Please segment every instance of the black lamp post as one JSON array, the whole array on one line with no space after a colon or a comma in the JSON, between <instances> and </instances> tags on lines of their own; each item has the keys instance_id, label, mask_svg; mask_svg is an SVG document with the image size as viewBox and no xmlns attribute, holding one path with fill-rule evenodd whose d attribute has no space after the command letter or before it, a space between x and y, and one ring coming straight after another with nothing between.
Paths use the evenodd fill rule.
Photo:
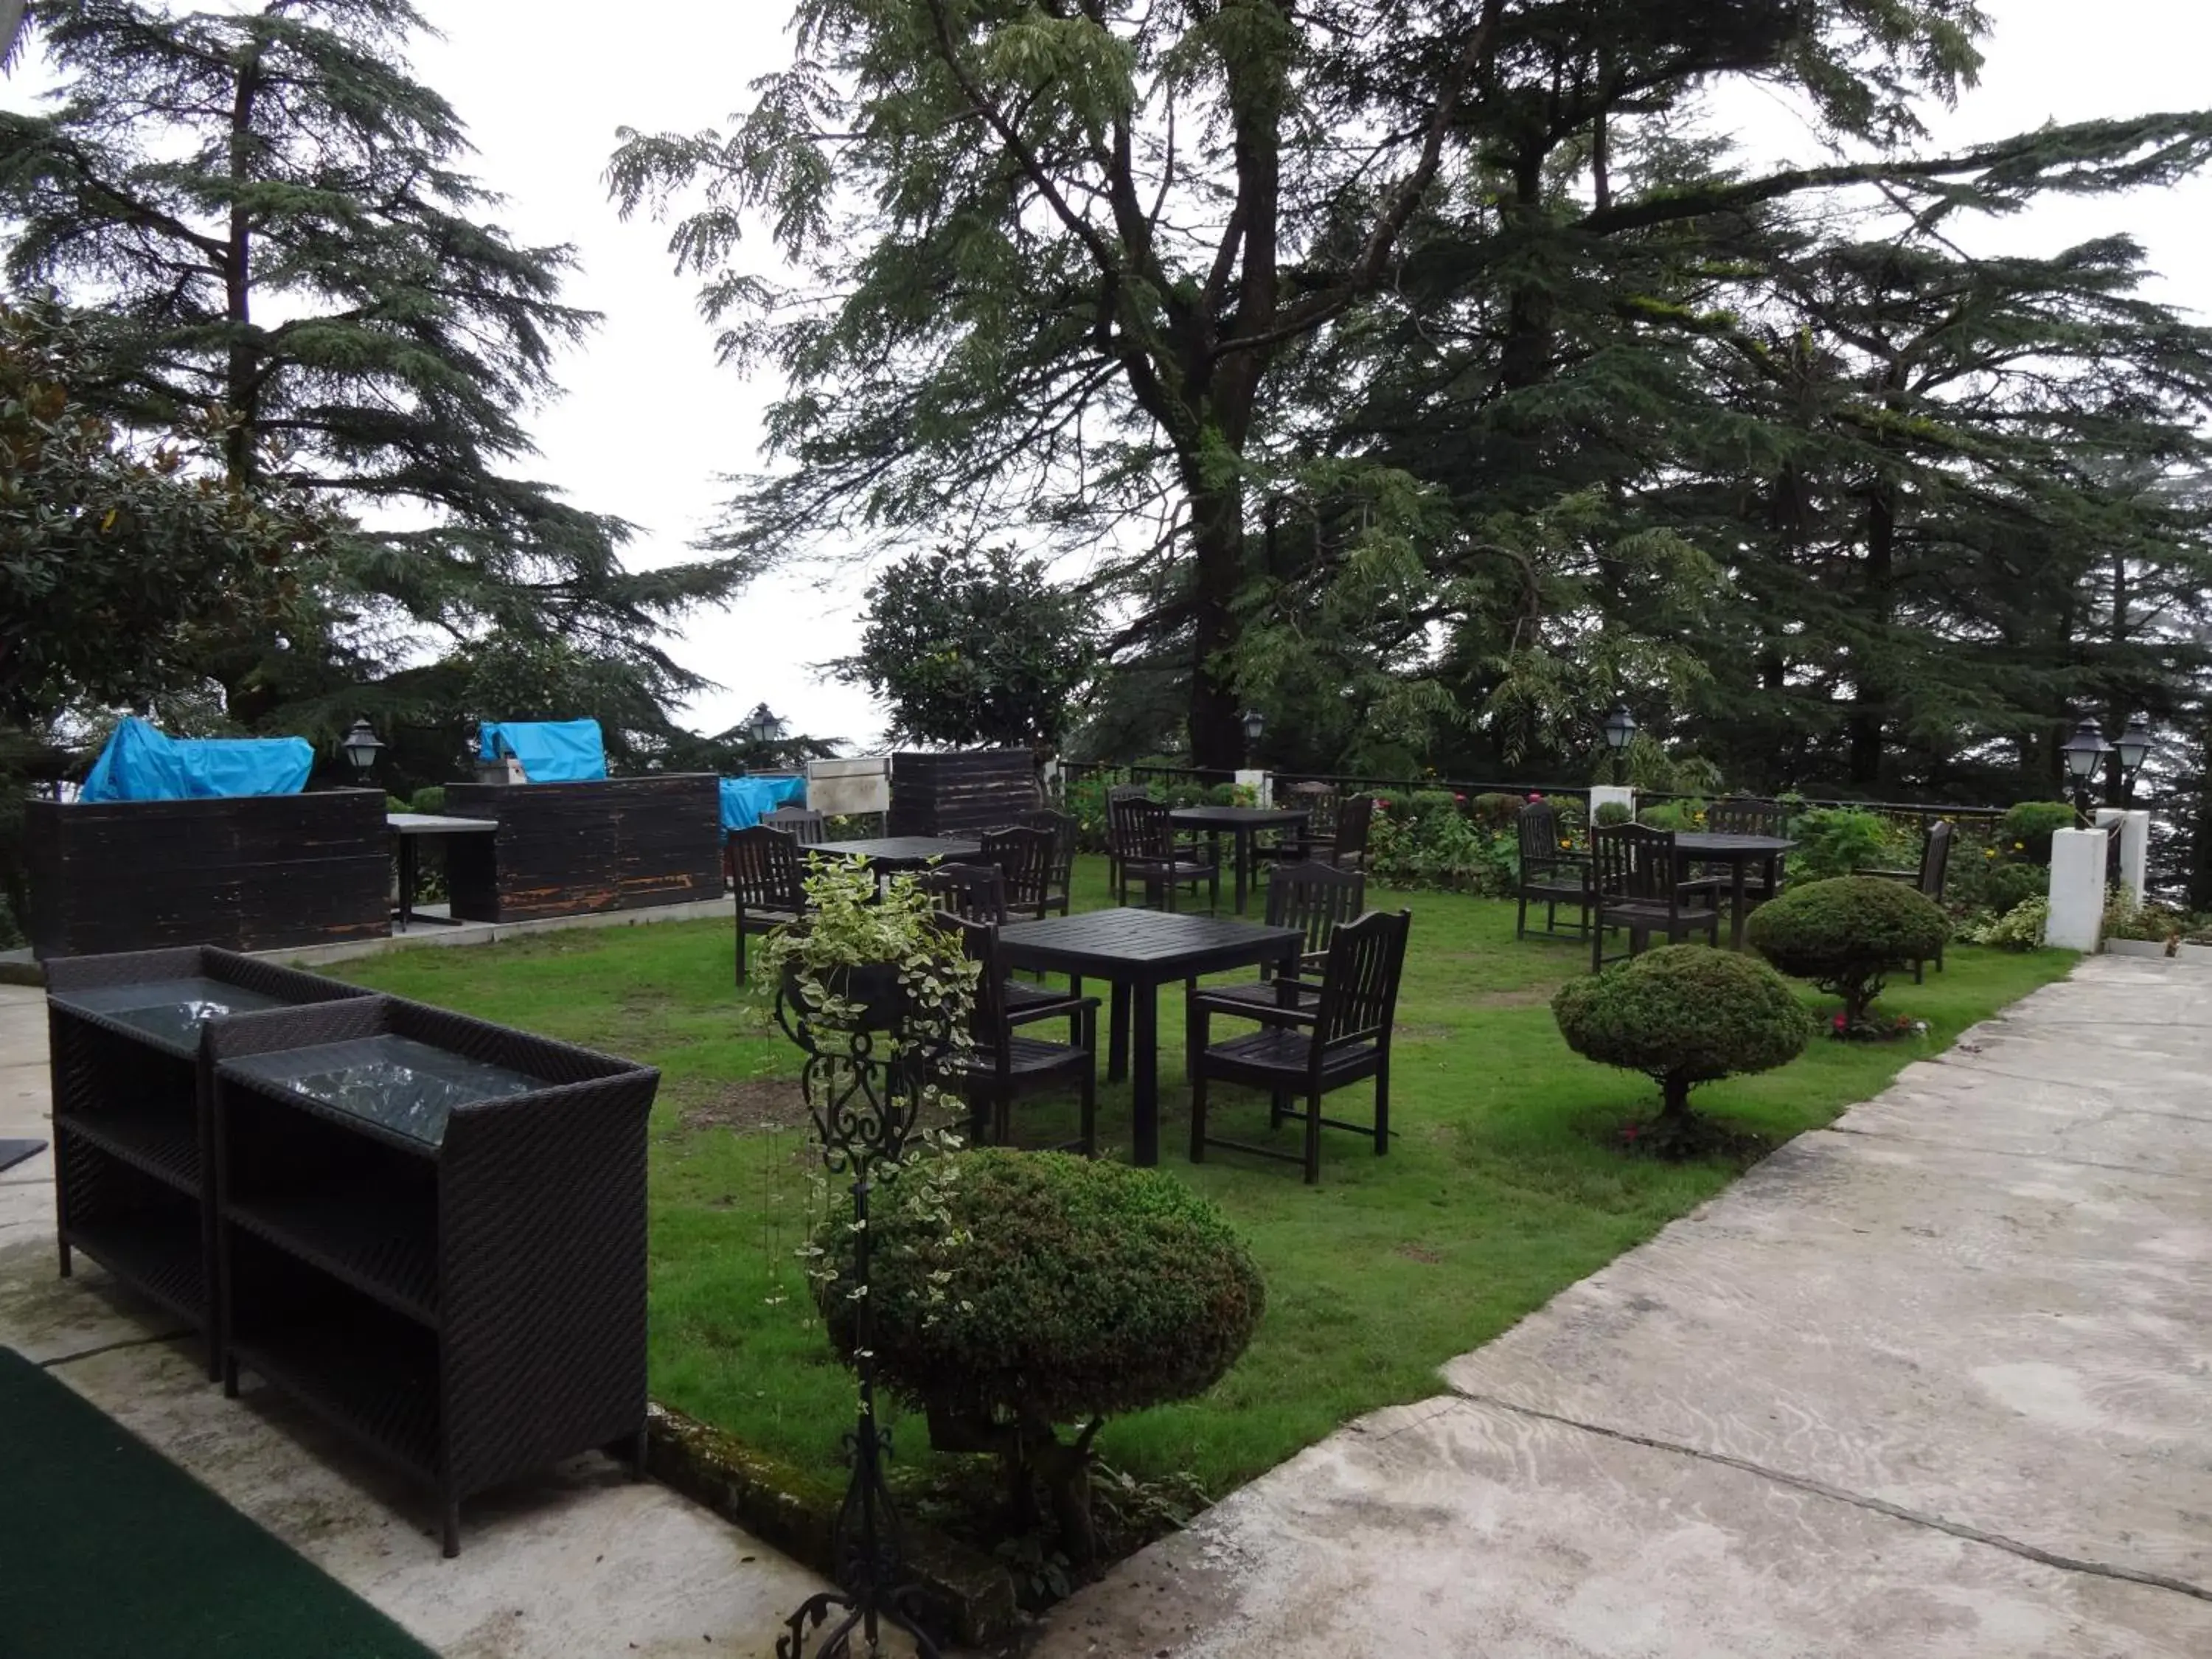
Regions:
<instances>
[{"instance_id":1,"label":"black lamp post","mask_svg":"<svg viewBox=\"0 0 2212 1659\"><path fill-rule=\"evenodd\" d=\"M1242 715L1243 732L1245 740L1246 760L1249 763L1254 750L1264 734L1265 716L1257 708L1248 708Z\"/></svg>"},{"instance_id":2,"label":"black lamp post","mask_svg":"<svg viewBox=\"0 0 2212 1659\"><path fill-rule=\"evenodd\" d=\"M384 745L377 738L366 719L356 720L341 740L341 749L362 782L366 782Z\"/></svg>"},{"instance_id":3,"label":"black lamp post","mask_svg":"<svg viewBox=\"0 0 2212 1659\"><path fill-rule=\"evenodd\" d=\"M2075 732L2060 748L2074 788L2074 803L2079 814L2087 818L2091 810L2089 783L2106 758L2114 751L2094 719L2084 719Z\"/></svg>"},{"instance_id":4,"label":"black lamp post","mask_svg":"<svg viewBox=\"0 0 2212 1659\"><path fill-rule=\"evenodd\" d=\"M771 749L783 740L788 730L787 723L775 714L764 702L757 704L744 722L742 729L750 742L758 749Z\"/></svg>"},{"instance_id":5,"label":"black lamp post","mask_svg":"<svg viewBox=\"0 0 2212 1659\"><path fill-rule=\"evenodd\" d=\"M1603 720L1601 729L1606 744L1612 756L1613 784L1617 787L1622 784L1626 751L1638 728L1635 719L1622 702L1617 702Z\"/></svg>"},{"instance_id":6,"label":"black lamp post","mask_svg":"<svg viewBox=\"0 0 2212 1659\"><path fill-rule=\"evenodd\" d=\"M2121 805L2125 808L2131 803L2133 787L2152 745L2153 735L2145 715L2139 713L2130 717L2116 745L2121 775Z\"/></svg>"}]
</instances>

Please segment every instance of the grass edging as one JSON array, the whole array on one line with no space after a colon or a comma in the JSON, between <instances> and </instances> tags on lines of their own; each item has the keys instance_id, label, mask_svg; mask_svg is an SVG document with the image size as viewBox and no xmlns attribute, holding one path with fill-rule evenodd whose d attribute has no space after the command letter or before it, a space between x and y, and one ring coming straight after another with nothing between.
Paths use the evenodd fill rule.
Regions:
<instances>
[{"instance_id":1,"label":"grass edging","mask_svg":"<svg viewBox=\"0 0 2212 1659\"><path fill-rule=\"evenodd\" d=\"M760 1455L726 1433L655 1401L648 1406L647 1471L653 1478L834 1581L837 1572L834 1534L843 1491L791 1465ZM900 1540L908 1581L919 1593L917 1611L933 1631L974 1647L1012 1633L1018 1620L1014 1585L1001 1563L925 1526L901 1518Z\"/></svg>"}]
</instances>

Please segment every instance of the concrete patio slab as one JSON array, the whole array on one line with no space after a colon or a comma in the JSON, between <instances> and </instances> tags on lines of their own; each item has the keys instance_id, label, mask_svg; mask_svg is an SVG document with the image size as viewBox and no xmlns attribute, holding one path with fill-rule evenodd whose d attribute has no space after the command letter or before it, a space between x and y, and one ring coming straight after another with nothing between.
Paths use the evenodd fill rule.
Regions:
<instances>
[{"instance_id":1,"label":"concrete patio slab","mask_svg":"<svg viewBox=\"0 0 2212 1659\"><path fill-rule=\"evenodd\" d=\"M1034 1658L1313 1659L1418 1653L1502 1659L2174 1659L2212 1652L2212 975L2191 964L2101 957L2019 1003L1826 1131L1800 1138L1710 1203L1445 1370L1451 1395L1354 1423L1058 1609Z\"/></svg>"}]
</instances>

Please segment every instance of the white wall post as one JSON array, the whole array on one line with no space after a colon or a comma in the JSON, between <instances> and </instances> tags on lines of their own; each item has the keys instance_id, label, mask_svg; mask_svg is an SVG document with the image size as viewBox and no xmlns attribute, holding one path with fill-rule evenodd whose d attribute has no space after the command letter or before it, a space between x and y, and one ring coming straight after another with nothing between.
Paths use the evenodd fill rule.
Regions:
<instances>
[{"instance_id":1,"label":"white wall post","mask_svg":"<svg viewBox=\"0 0 2212 1659\"><path fill-rule=\"evenodd\" d=\"M1589 822L1595 825L1600 807L1608 804L1619 805L1626 809L1632 820L1636 811L1636 790L1632 787L1601 785L1593 785L1589 791Z\"/></svg>"},{"instance_id":2,"label":"white wall post","mask_svg":"<svg viewBox=\"0 0 2212 1659\"><path fill-rule=\"evenodd\" d=\"M2103 830L2116 823L2120 824L2121 848L2120 857L2122 883L2139 906L2144 900L2147 884L2150 814L2147 811L2101 808L2096 811L2096 823Z\"/></svg>"},{"instance_id":3,"label":"white wall post","mask_svg":"<svg viewBox=\"0 0 2212 1659\"><path fill-rule=\"evenodd\" d=\"M2101 945L2108 845L2107 835L2101 830L2062 830L2053 833L2050 870L2049 912L2045 940L2050 946L2094 953Z\"/></svg>"},{"instance_id":4,"label":"white wall post","mask_svg":"<svg viewBox=\"0 0 2212 1659\"><path fill-rule=\"evenodd\" d=\"M1272 774L1263 769L1237 769L1234 775L1234 784L1240 788L1249 788L1254 791L1255 804L1261 809L1272 808Z\"/></svg>"}]
</instances>

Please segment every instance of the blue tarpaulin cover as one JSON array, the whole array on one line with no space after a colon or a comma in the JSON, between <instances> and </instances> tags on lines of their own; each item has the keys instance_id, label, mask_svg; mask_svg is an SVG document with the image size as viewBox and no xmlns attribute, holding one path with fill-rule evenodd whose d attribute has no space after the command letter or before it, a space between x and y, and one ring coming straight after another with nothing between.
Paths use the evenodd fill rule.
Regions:
<instances>
[{"instance_id":1,"label":"blue tarpaulin cover","mask_svg":"<svg viewBox=\"0 0 2212 1659\"><path fill-rule=\"evenodd\" d=\"M805 779L800 776L750 775L743 778L722 778L720 781L722 825L726 831L750 827L768 812L787 804L804 804L805 798Z\"/></svg>"},{"instance_id":2,"label":"blue tarpaulin cover","mask_svg":"<svg viewBox=\"0 0 2212 1659\"><path fill-rule=\"evenodd\" d=\"M480 726L480 755L487 762L510 756L519 761L527 779L532 783L599 781L607 778L603 737L599 723L592 719L560 722L483 722Z\"/></svg>"},{"instance_id":3,"label":"blue tarpaulin cover","mask_svg":"<svg viewBox=\"0 0 2212 1659\"><path fill-rule=\"evenodd\" d=\"M79 798L88 802L224 798L298 793L305 787L313 763L313 748L304 739L174 739L135 715L123 720L90 771Z\"/></svg>"}]
</instances>

